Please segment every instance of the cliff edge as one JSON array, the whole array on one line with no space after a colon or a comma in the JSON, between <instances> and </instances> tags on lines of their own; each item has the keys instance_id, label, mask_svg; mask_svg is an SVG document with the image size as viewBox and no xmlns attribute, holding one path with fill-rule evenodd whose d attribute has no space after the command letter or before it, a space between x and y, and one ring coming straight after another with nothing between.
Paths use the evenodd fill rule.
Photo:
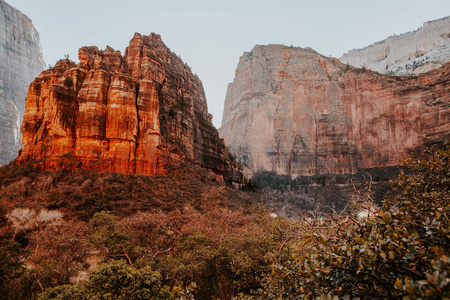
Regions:
<instances>
[{"instance_id":1,"label":"cliff edge","mask_svg":"<svg viewBox=\"0 0 450 300\"><path fill-rule=\"evenodd\" d=\"M444 64L450 61L450 17L445 17L436 20L425 22L422 27L414 31L398 35L388 37L388 38L361 49L354 49L345 54L340 58L341 62L360 68L366 68L383 74L394 75L416 75L440 68Z\"/></svg>"},{"instance_id":2,"label":"cliff edge","mask_svg":"<svg viewBox=\"0 0 450 300\"><path fill-rule=\"evenodd\" d=\"M22 146L21 141L20 128L25 108L25 99L29 85L39 73L43 70L45 66L40 42L39 35L29 18L2 0L0 0L0 38L0 165L6 164L17 157L18 152Z\"/></svg>"},{"instance_id":3,"label":"cliff edge","mask_svg":"<svg viewBox=\"0 0 450 300\"><path fill-rule=\"evenodd\" d=\"M301 175L335 174L354 173L363 168L395 166L413 149L450 138L450 63L443 65L440 69L415 77L397 77L384 75L368 70L358 69L342 63L337 59L325 57L312 50L278 45L258 46L240 58L233 83L229 84L225 104L222 125L219 131L229 149L245 167L245 174L249 176L260 170L274 171L278 174Z\"/></svg>"},{"instance_id":4,"label":"cliff edge","mask_svg":"<svg viewBox=\"0 0 450 300\"><path fill-rule=\"evenodd\" d=\"M215 174L225 175L230 169L228 152L211 122L212 115L208 114L206 99L201 81L179 57L168 49L157 33L147 36L136 33L129 43L124 56L110 47L102 51L95 47L84 47L79 50L79 64L66 60L61 60L51 69L43 72L31 83L26 100L26 109L22 126L23 147L16 161L39 160L44 168L79 168L127 173L158 174L167 173L171 166L178 163L188 162L210 170Z\"/></svg>"}]
</instances>

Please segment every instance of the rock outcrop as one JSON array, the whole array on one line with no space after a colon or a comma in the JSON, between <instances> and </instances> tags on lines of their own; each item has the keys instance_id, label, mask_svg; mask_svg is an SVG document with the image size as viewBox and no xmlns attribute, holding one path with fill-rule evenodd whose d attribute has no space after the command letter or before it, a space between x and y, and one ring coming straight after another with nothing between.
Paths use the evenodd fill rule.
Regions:
<instances>
[{"instance_id":1,"label":"rock outcrop","mask_svg":"<svg viewBox=\"0 0 450 300\"><path fill-rule=\"evenodd\" d=\"M4 1L0 0L0 28L2 28L0 35L0 165L5 164L16 158L17 154L21 147L21 141L20 128L25 107L25 99L29 85L34 79L44 68L44 62L38 33L34 27L30 19Z\"/></svg>"},{"instance_id":2,"label":"rock outcrop","mask_svg":"<svg viewBox=\"0 0 450 300\"><path fill-rule=\"evenodd\" d=\"M439 68L445 63L450 61L450 17L446 17L436 20L425 22L422 27L415 31L395 36L391 36L384 40L375 43L362 49L354 49L345 54L340 58L341 62L360 68L367 68L382 74L395 75L416 75L427 72L431 70Z\"/></svg>"},{"instance_id":3,"label":"rock outcrop","mask_svg":"<svg viewBox=\"0 0 450 300\"><path fill-rule=\"evenodd\" d=\"M301 175L335 174L354 173L362 168L380 167L399 165L399 160L406 157L409 151L425 144L438 142L450 137L450 64L445 64L439 69L414 77L392 77L367 70L359 69L341 63L338 59L325 57L311 50L277 45L255 46L253 50L240 58L234 81L228 87L222 124L220 134L229 148L246 167L245 172L247 176L259 170L274 171L278 174Z\"/></svg>"},{"instance_id":4,"label":"rock outcrop","mask_svg":"<svg viewBox=\"0 0 450 300\"><path fill-rule=\"evenodd\" d=\"M95 47L84 47L79 50L79 65L67 60L60 60L54 68L41 73L30 86L26 102L26 109L22 126L23 147L17 161L42 160L42 167L59 168L80 168L128 173L156 174L165 173L175 163L189 162L211 170L216 174L223 175L229 171L229 156L223 142L211 122L212 116L208 114L205 94L200 80L180 58L169 50L158 35L142 36L136 32L124 54L109 47L102 51Z\"/></svg>"}]
</instances>

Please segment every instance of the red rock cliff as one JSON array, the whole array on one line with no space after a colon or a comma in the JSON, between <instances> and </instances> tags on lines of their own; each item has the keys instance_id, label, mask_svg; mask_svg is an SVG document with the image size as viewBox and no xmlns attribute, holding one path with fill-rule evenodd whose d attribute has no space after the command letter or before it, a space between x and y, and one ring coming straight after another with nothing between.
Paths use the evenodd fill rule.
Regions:
<instances>
[{"instance_id":1,"label":"red rock cliff","mask_svg":"<svg viewBox=\"0 0 450 300\"><path fill-rule=\"evenodd\" d=\"M274 171L279 174L300 175L311 175L333 173L352 173L362 168L398 165L400 159L405 158L409 150L423 145L448 139L450 134L450 63L445 64L440 69L415 77L392 77L361 69L357 69L341 63L337 59L325 57L311 50L277 45L256 46L250 53L245 53L240 60L234 81L229 85L220 133L231 150L246 167L247 176L258 170Z\"/></svg>"},{"instance_id":2,"label":"red rock cliff","mask_svg":"<svg viewBox=\"0 0 450 300\"><path fill-rule=\"evenodd\" d=\"M211 122L211 117L208 113L204 91L201 82L181 60L165 46L159 35L142 36L136 32L124 54L109 48L100 52L97 47L84 47L79 50L79 65L67 60L60 60L54 68L41 73L30 86L26 102L26 109L22 126L23 146L17 161L42 160L43 167L73 167L129 173L153 174L166 172L167 166L174 162L187 161L212 170L216 173L223 174L229 170L228 152Z\"/></svg>"}]
</instances>

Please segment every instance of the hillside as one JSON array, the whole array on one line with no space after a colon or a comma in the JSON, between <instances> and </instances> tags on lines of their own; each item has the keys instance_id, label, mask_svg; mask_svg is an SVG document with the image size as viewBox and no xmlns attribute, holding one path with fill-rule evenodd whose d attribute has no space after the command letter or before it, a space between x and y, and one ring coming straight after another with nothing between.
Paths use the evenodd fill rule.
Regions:
<instances>
[{"instance_id":1,"label":"hillside","mask_svg":"<svg viewBox=\"0 0 450 300\"><path fill-rule=\"evenodd\" d=\"M409 175L401 174L394 184L396 192L387 198L380 210L370 200L370 194L360 192L344 214L325 214L318 211L305 211L297 220L276 218L247 193L224 186L208 176L205 169L186 166L175 174L154 176L73 170L46 171L37 169L31 164L0 167L0 299L92 299L96 297L116 299L259 299L294 299L325 295L358 297L362 299L378 299L412 297L435 299L448 297L448 250L449 173L450 151L448 147L422 160L411 160L408 164L414 172Z\"/></svg>"}]
</instances>

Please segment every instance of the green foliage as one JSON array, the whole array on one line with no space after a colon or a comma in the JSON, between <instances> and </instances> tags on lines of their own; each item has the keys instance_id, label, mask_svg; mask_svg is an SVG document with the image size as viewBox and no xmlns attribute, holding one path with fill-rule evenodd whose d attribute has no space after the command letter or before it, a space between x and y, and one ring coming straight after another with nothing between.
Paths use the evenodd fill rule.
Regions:
<instances>
[{"instance_id":1,"label":"green foliage","mask_svg":"<svg viewBox=\"0 0 450 300\"><path fill-rule=\"evenodd\" d=\"M368 299L442 299L450 297L450 231L449 214L450 146L445 149L430 154L430 159L423 161L411 159L406 163L414 172L410 175L400 174L394 185L396 192L386 199L382 210L373 218L339 224L343 228L338 235L332 237L314 233L303 236L306 242L311 244L313 251L273 265L271 275L264 280L264 288L259 291L258 298L273 299L277 298L289 299L325 297L344 297Z\"/></svg>"},{"instance_id":2,"label":"green foliage","mask_svg":"<svg viewBox=\"0 0 450 300\"><path fill-rule=\"evenodd\" d=\"M39 300L80 300L89 299L89 293L87 289L82 285L74 285L66 284L68 285L63 285L52 288L39 295Z\"/></svg>"},{"instance_id":3,"label":"green foliage","mask_svg":"<svg viewBox=\"0 0 450 300\"><path fill-rule=\"evenodd\" d=\"M280 233L276 229L279 225L277 221L268 219L257 222L252 222L244 226L242 230L230 233L222 237L216 236L209 237L201 232L194 232L182 238L173 250L173 254L163 257L158 264L163 274L172 280L172 285L184 283L195 282L198 287L195 292L196 296L200 299L208 299L218 297L228 299L235 294L259 286L259 280L268 269L269 265L274 262L280 249Z\"/></svg>"},{"instance_id":4,"label":"green foliage","mask_svg":"<svg viewBox=\"0 0 450 300\"><path fill-rule=\"evenodd\" d=\"M274 190L285 191L291 183L292 181L288 175L279 175L275 173L277 172L271 171L258 171L253 175L251 180L251 184L258 189L261 189L269 187Z\"/></svg>"},{"instance_id":5,"label":"green foliage","mask_svg":"<svg viewBox=\"0 0 450 300\"><path fill-rule=\"evenodd\" d=\"M88 252L84 242L84 235L85 233L84 226L76 224L72 222L68 222L55 226L48 226L39 233L40 247L39 252L35 252L28 257L28 264L33 267L29 271L32 277L38 278L41 285L45 288L69 283L71 278L88 266L85 260L87 258Z\"/></svg>"},{"instance_id":6,"label":"green foliage","mask_svg":"<svg viewBox=\"0 0 450 300\"><path fill-rule=\"evenodd\" d=\"M127 234L121 230L120 225L118 221L118 217L108 212L103 211L95 214L90 221L88 233L89 237L89 241L98 249L107 253L115 253L121 251L122 242L128 240L129 238Z\"/></svg>"},{"instance_id":7,"label":"green foliage","mask_svg":"<svg viewBox=\"0 0 450 300\"><path fill-rule=\"evenodd\" d=\"M162 278L160 274L147 268L139 269L134 268L125 263L122 259L118 261L114 261L100 265L93 273L90 277L88 282L83 285L75 286L69 285L61 286L51 289L40 295L39 300L62 299L80 299L105 300L150 299L173 299L169 287L162 285Z\"/></svg>"},{"instance_id":8,"label":"green foliage","mask_svg":"<svg viewBox=\"0 0 450 300\"><path fill-rule=\"evenodd\" d=\"M236 291L244 291L259 286L259 280L268 270L267 266L274 262L278 259L282 259L285 253L282 248L283 240L285 240L283 231L284 221L266 219L268 220L257 220L247 225L240 231L226 237L221 246L228 259L227 263L230 274L233 274L231 284Z\"/></svg>"},{"instance_id":9,"label":"green foliage","mask_svg":"<svg viewBox=\"0 0 450 300\"><path fill-rule=\"evenodd\" d=\"M0 240L0 276L2 279L6 276L9 276L13 274L21 272L21 264L20 262L23 257L28 251L23 250L18 242L6 240Z\"/></svg>"},{"instance_id":10,"label":"green foliage","mask_svg":"<svg viewBox=\"0 0 450 300\"><path fill-rule=\"evenodd\" d=\"M96 248L105 260L116 259L120 257L126 258L131 265L132 261L138 257L139 248L137 246L133 241L130 233L123 230L122 225L118 222L118 217L108 212L103 211L95 214L90 221L88 231L88 240L94 248Z\"/></svg>"},{"instance_id":11,"label":"green foliage","mask_svg":"<svg viewBox=\"0 0 450 300\"><path fill-rule=\"evenodd\" d=\"M18 242L6 240L0 240L0 299L19 299L23 297L24 289L30 288L30 282L24 282L23 279L26 275L27 271L21 264L22 260L25 258L29 251L22 249L21 245Z\"/></svg>"},{"instance_id":12,"label":"green foliage","mask_svg":"<svg viewBox=\"0 0 450 300\"><path fill-rule=\"evenodd\" d=\"M184 237L178 246L173 251L173 255L169 255L162 258L159 264L162 272L169 278L171 278L171 285L177 285L195 281L200 287L199 291L202 295L206 295L210 296L214 289L214 284L218 284L217 277L219 270L220 251L217 249L215 244L212 240L201 233L194 233Z\"/></svg>"},{"instance_id":13,"label":"green foliage","mask_svg":"<svg viewBox=\"0 0 450 300\"><path fill-rule=\"evenodd\" d=\"M410 174L401 173L394 185L394 191L385 201L382 209L365 219L358 219L352 214L341 216L309 211L296 220L272 218L264 206L246 207L251 201L240 192L208 181L204 177L180 170L170 177L106 174L67 171L41 172L9 166L0 170L0 206L3 238L0 245L0 299L35 299L41 291L40 299L193 299L231 299L240 293L240 298L273 299L355 298L366 299L444 299L449 297L449 191L449 148L431 154L428 160L409 159ZM24 227L7 216L16 209L36 206L64 210L64 218L51 226L36 223L35 227ZM87 268L100 261L105 261L92 271ZM324 177L324 184L331 184L333 177ZM88 281L77 284L67 283L84 279ZM36 248L39 240L39 251L24 251ZM274 174L266 174L268 179Z\"/></svg>"}]
</instances>

